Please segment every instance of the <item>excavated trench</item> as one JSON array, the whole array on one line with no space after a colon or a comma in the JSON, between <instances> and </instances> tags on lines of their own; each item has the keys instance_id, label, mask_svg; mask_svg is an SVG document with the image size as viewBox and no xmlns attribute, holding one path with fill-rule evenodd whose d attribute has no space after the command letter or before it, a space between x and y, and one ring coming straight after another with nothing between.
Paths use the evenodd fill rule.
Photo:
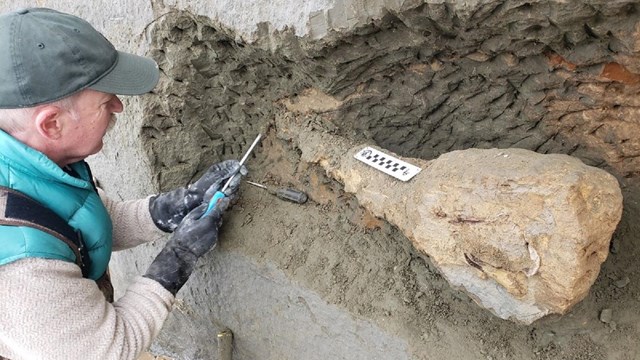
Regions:
<instances>
[{"instance_id":1,"label":"excavated trench","mask_svg":"<svg viewBox=\"0 0 640 360\"><path fill-rule=\"evenodd\" d=\"M637 297L640 292L637 259L639 139L638 116L640 73L636 28L640 15L634 2L560 3L515 1L483 3L455 10L448 4L426 4L398 13L391 13L348 34L334 33L319 41L298 38L288 31L276 35L265 32L253 43L245 43L207 18L178 11L165 15L152 25L151 55L157 60L162 72L161 84L144 105L146 116L141 135L160 189L186 184L215 160L240 157L259 131L267 136L249 164L252 179L272 184L293 185L310 193L309 213L285 204L272 209L273 202L257 190L247 188L237 210L232 211L227 235L235 240L222 244L223 249L237 250L276 266L304 286L355 315L369 320L407 341L414 358L476 358L479 353L489 358L556 359L624 359L625 354L638 354L634 340L638 335ZM274 118L286 113L317 118L324 130L357 142L369 142L404 156L431 159L455 149L520 147L542 153L562 153L576 156L587 164L608 170L620 180L625 198L625 213L612 243L612 251L590 296L566 317L543 320L525 328L494 318L449 286L396 228L371 216L318 167L301 162L295 146L279 138ZM603 323L597 319L602 308L613 308L618 323ZM630 285L618 286L625 277Z\"/></svg>"}]
</instances>

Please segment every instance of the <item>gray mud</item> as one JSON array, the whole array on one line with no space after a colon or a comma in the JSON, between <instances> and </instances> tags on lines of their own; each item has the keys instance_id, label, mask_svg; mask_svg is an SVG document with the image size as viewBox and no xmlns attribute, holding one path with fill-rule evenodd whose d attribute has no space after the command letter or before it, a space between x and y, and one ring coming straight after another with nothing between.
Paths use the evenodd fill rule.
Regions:
<instances>
[{"instance_id":1,"label":"gray mud","mask_svg":"<svg viewBox=\"0 0 640 360\"><path fill-rule=\"evenodd\" d=\"M600 1L582 2L514 1L484 2L458 10L450 4L426 4L384 17L349 34L334 34L320 42L296 38L290 33L268 36L253 44L235 42L233 34L207 19L180 12L171 13L153 24L153 54L164 73L156 96L148 100L142 136L160 189L186 184L214 160L240 157L259 131L267 136L249 162L252 179L272 185L292 185L309 192L311 201L304 206L284 205L258 189L246 188L230 216L227 237L222 247L274 264L293 280L319 294L324 300L407 340L414 359L634 359L640 357L640 275L636 258L640 258L638 222L640 193L638 178L638 89L640 67L633 36L639 17L636 3ZM309 88L334 100L335 106L322 110L307 109L331 132L358 142L370 142L405 156L430 159L452 150L469 148L520 147L543 153L567 153L613 173L621 182L625 199L624 215L612 242L612 251L588 297L565 316L544 319L526 327L495 318L445 282L426 258L417 253L399 230L369 214L320 169L300 161L296 147L278 138L273 118L289 109L282 105L285 98L294 101ZM599 319L603 309L611 309L611 318Z\"/></svg>"}]
</instances>

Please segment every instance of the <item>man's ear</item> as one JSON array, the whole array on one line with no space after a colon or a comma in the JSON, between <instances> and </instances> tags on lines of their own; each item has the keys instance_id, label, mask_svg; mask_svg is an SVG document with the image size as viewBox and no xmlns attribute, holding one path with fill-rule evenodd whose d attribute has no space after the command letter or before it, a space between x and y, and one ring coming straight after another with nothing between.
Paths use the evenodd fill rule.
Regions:
<instances>
[{"instance_id":1,"label":"man's ear","mask_svg":"<svg viewBox=\"0 0 640 360\"><path fill-rule=\"evenodd\" d=\"M35 117L35 126L40 135L50 140L58 140L62 135L63 124L64 118L63 120L64 111L59 107L52 105L47 105L37 110Z\"/></svg>"}]
</instances>

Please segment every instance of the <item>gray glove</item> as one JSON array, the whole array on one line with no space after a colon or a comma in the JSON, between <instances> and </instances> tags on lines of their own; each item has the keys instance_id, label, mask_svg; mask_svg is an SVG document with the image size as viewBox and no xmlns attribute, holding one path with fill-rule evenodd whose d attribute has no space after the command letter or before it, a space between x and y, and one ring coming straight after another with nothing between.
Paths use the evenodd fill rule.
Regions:
<instances>
[{"instance_id":1,"label":"gray glove","mask_svg":"<svg viewBox=\"0 0 640 360\"><path fill-rule=\"evenodd\" d=\"M220 190L226 180L238 170L239 165L239 161L235 160L227 160L222 162L212 165L199 180L187 187L179 188L172 191L160 194L151 198L149 204L149 210L152 218L157 227L166 232L170 232L174 231L183 218L198 205L210 199L216 191ZM230 189L230 193L235 193L239 182L234 189ZM242 167L241 172L246 176L246 168Z\"/></svg>"},{"instance_id":2,"label":"gray glove","mask_svg":"<svg viewBox=\"0 0 640 360\"><path fill-rule=\"evenodd\" d=\"M219 229L222 223L222 215L236 195L234 191L218 201L214 209L207 215L203 216L208 206L208 202L204 202L187 214L175 230L165 246L151 264L144 276L158 282L166 289L175 295L186 282L191 274L198 259L217 244ZM228 188L238 189L242 174L237 174Z\"/></svg>"}]
</instances>

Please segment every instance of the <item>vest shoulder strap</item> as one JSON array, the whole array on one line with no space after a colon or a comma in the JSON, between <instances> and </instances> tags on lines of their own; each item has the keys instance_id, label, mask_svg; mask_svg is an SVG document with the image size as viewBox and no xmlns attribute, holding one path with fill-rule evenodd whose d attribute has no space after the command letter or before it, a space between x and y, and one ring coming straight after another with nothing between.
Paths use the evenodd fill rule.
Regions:
<instances>
[{"instance_id":1,"label":"vest shoulder strap","mask_svg":"<svg viewBox=\"0 0 640 360\"><path fill-rule=\"evenodd\" d=\"M0 186L0 225L17 226L25 226L37 229L55 237L67 244L71 249L75 255L77 265L81 268L83 276L87 278L90 264L90 258L80 232L76 232L67 222L47 207L37 201L22 193L13 189L2 186Z\"/></svg>"}]
</instances>

